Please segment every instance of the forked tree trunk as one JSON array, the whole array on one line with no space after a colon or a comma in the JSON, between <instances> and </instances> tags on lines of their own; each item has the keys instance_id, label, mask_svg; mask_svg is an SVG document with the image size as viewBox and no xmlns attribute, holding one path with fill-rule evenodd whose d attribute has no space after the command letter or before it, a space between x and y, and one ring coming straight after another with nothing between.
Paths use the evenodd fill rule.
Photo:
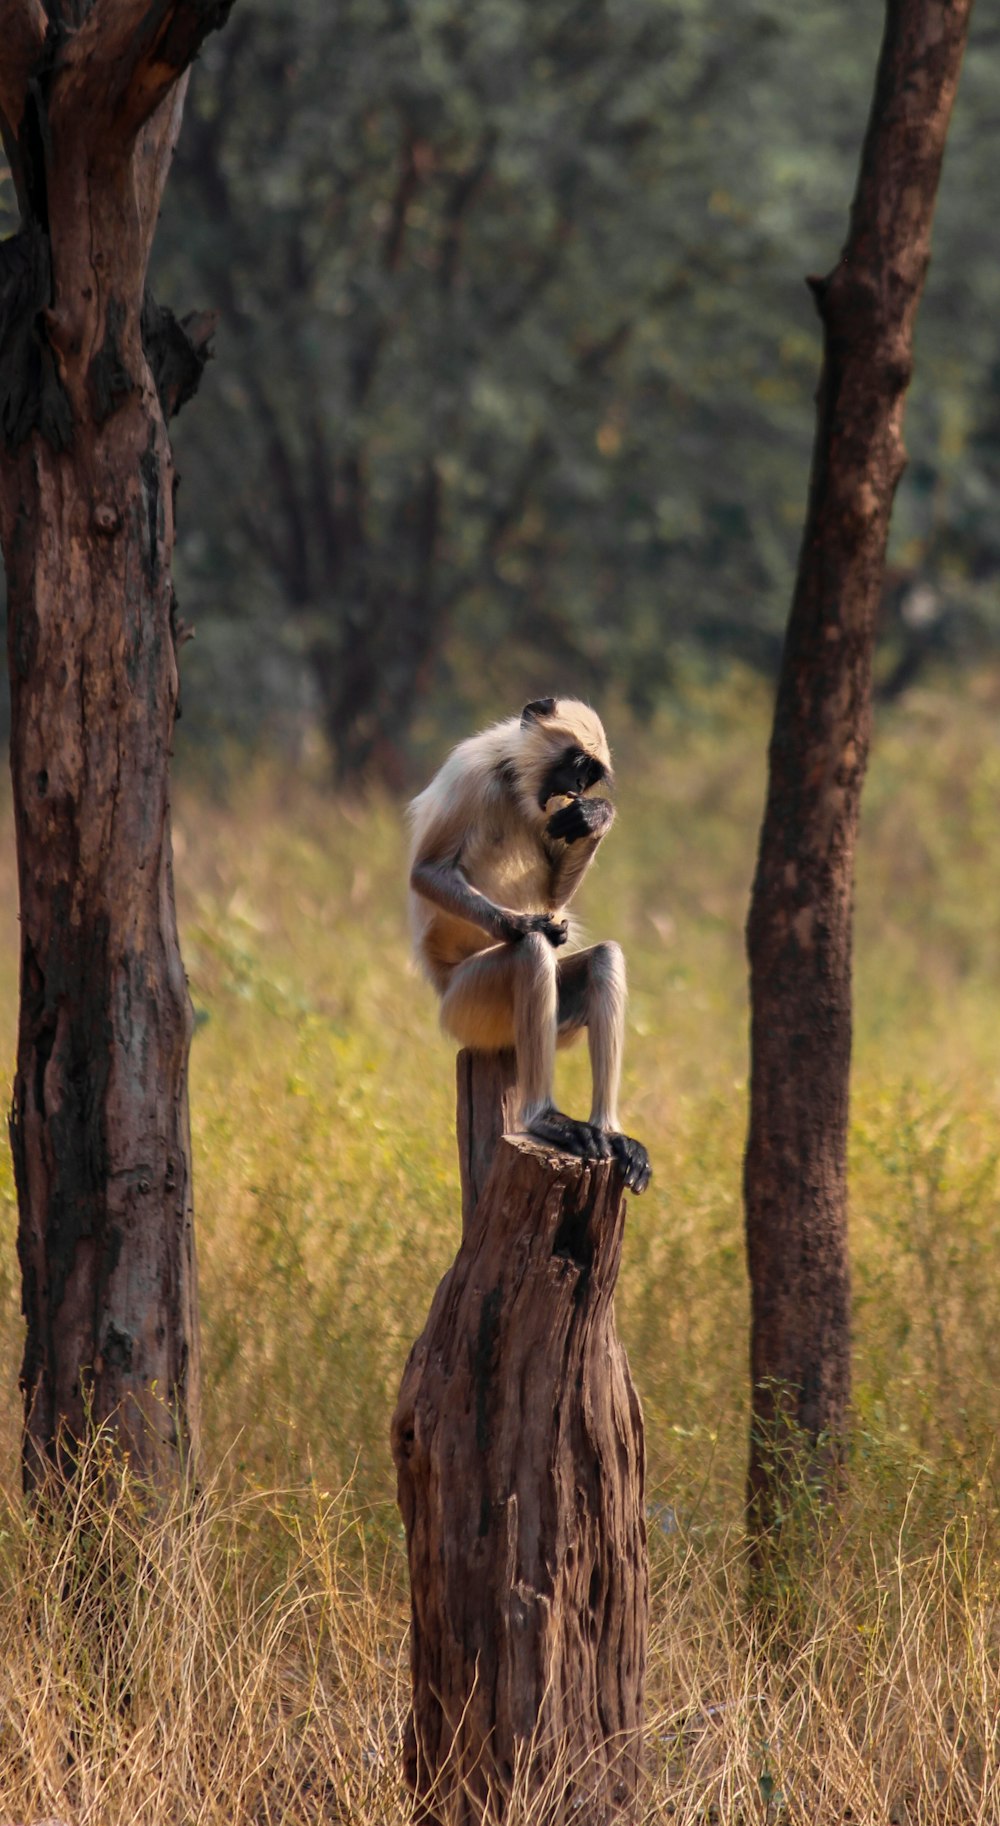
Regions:
<instances>
[{"instance_id":1,"label":"forked tree trunk","mask_svg":"<svg viewBox=\"0 0 1000 1826\"><path fill-rule=\"evenodd\" d=\"M793 1485L804 1473L821 1495L836 1490L850 1383L850 1302L846 1226L846 1152L851 1034L851 955L855 840L870 734L874 632L893 497L905 460L902 426L916 315L927 269L933 208L972 0L889 0L874 98L844 252L828 279L811 281L824 327L824 357L807 517L781 671L769 761L769 785L748 927L752 1009L750 1126L745 1168L747 1238L752 1295L752 1424L748 1495L750 1526L762 1544L793 1500Z\"/></svg>"},{"instance_id":2,"label":"forked tree trunk","mask_svg":"<svg viewBox=\"0 0 1000 1826\"><path fill-rule=\"evenodd\" d=\"M143 291L151 240L182 111L185 66L228 8L216 0L101 0L76 8L77 27L51 24L39 0L5 0L0 116L22 207L22 231L0 248L0 522L8 585L13 778L21 909L21 1003L11 1128L19 1204L19 1243L27 1333L23 1369L26 1481L72 1472L76 1439L111 1417L136 1472L169 1479L192 1446L197 1414L197 1328L186 1075L191 1009L178 947L172 882L168 774L177 692L171 577L174 475L163 411L193 389L202 355L166 313L145 312L162 398L143 345Z\"/></svg>"},{"instance_id":3,"label":"forked tree trunk","mask_svg":"<svg viewBox=\"0 0 1000 1826\"><path fill-rule=\"evenodd\" d=\"M604 1826L636 1817L648 1604L641 1413L612 1313L626 1207L616 1166L576 1162L526 1141L498 1138L500 1101L511 1080L511 1063L465 1053L459 1056L459 1131L467 1209L465 1235L406 1366L393 1425L393 1448L410 1558L413 1702L405 1759L417 1820L436 1826L474 1826L529 1817L540 1826Z\"/></svg>"}]
</instances>

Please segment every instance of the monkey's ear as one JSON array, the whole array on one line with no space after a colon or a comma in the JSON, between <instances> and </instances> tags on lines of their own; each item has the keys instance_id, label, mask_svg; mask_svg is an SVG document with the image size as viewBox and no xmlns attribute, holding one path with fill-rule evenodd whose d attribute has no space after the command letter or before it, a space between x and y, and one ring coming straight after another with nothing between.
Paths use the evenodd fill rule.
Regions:
<instances>
[{"instance_id":1,"label":"monkey's ear","mask_svg":"<svg viewBox=\"0 0 1000 1826\"><path fill-rule=\"evenodd\" d=\"M555 709L556 701L553 697L548 697L534 700L525 705L521 714L521 725L525 726L543 717L551 716Z\"/></svg>"}]
</instances>

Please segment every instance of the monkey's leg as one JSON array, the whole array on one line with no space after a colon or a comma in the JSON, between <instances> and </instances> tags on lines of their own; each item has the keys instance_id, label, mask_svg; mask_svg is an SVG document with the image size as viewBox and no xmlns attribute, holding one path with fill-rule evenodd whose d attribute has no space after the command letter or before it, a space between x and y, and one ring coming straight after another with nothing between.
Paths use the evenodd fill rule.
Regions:
<instances>
[{"instance_id":1,"label":"monkey's leg","mask_svg":"<svg viewBox=\"0 0 1000 1826\"><path fill-rule=\"evenodd\" d=\"M622 1166L628 1187L639 1194L649 1183L651 1168L646 1151L639 1142L621 1133L617 1108L623 1055L627 987L624 957L619 945L611 940L566 958L558 964L558 1024L560 1038L569 1038L584 1025L587 1029L593 1085L592 1125L607 1136L610 1149Z\"/></svg>"},{"instance_id":2,"label":"monkey's leg","mask_svg":"<svg viewBox=\"0 0 1000 1826\"><path fill-rule=\"evenodd\" d=\"M624 957L619 945L608 941L566 958L558 964L558 1022L560 1039L569 1039L581 1028L586 1026L592 1071L593 1099L590 1122L608 1132L620 1129L617 1108L622 1064L627 990Z\"/></svg>"},{"instance_id":3,"label":"monkey's leg","mask_svg":"<svg viewBox=\"0 0 1000 1826\"><path fill-rule=\"evenodd\" d=\"M529 934L514 946L514 1021L520 1097L520 1122L525 1132L581 1158L606 1158L611 1150L603 1134L590 1124L579 1122L558 1111L553 1104L553 1090L558 1008L557 962L555 950L541 934Z\"/></svg>"},{"instance_id":4,"label":"monkey's leg","mask_svg":"<svg viewBox=\"0 0 1000 1826\"><path fill-rule=\"evenodd\" d=\"M552 1099L558 999L555 951L543 934L528 934L518 941L489 948L455 968L441 1000L442 1026L463 1044L479 1050L497 1050L513 1044L517 1055L520 1128L526 1133L581 1158L607 1158L613 1149L603 1133L556 1110Z\"/></svg>"}]
</instances>

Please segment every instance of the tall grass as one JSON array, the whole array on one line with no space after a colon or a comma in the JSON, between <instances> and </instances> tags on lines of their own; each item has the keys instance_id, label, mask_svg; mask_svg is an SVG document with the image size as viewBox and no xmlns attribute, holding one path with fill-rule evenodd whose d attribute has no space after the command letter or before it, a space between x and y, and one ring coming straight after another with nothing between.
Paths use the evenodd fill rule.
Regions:
<instances>
[{"instance_id":1,"label":"tall grass","mask_svg":"<svg viewBox=\"0 0 1000 1826\"><path fill-rule=\"evenodd\" d=\"M27 1521L16 1495L0 1496L0 1791L5 1819L100 1822L112 1826L223 1826L223 1822L352 1822L354 1826L401 1826L408 1815L398 1776L407 1691L404 1593L398 1549L369 1541L368 1519L351 1488L328 1491L316 1481L266 1492L225 1471L197 1499L153 1518L126 1477L111 1500L102 1442L96 1441L72 1527L57 1530ZM847 1519L795 1602L795 1628L762 1640L745 1610L742 1551L736 1527L674 1523L656 1544L644 1822L869 1823L874 1826L994 1826L1000 1810L1000 1682L996 1567L983 1514L975 1503L934 1535L907 1505L894 1534L857 1513ZM539 1811L513 1805L509 1826L537 1826Z\"/></svg>"},{"instance_id":2,"label":"tall grass","mask_svg":"<svg viewBox=\"0 0 1000 1826\"><path fill-rule=\"evenodd\" d=\"M997 1733L1000 1563L994 1431L1000 1356L998 1093L1000 839L995 830L1000 748L994 685L958 700L944 688L915 695L878 730L859 857L857 1027L851 1150L856 1382L848 1502L826 1554L790 1589L778 1647L756 1639L744 1608L740 1523L746 1428L746 1299L738 1187L745 1120L746 1006L741 934L762 799L767 703L753 682L696 689L652 732L619 740L620 815L582 909L591 932L623 939L633 980L624 1114L655 1160L651 1192L630 1206L617 1312L647 1416L653 1580L649 1820L994 1824L1000 1815ZM400 813L389 803L356 810L262 765L214 792L189 781L177 795L177 868L185 952L199 1023L191 1060L204 1346L206 1478L199 1500L154 1521L126 1481L109 1516L83 1505L77 1527L57 1543L16 1496L18 1296L10 1167L0 1162L0 1366L8 1388L0 1448L0 1823L50 1818L75 1822L389 1822L406 1817L396 1778L405 1684L405 1576L386 1435L402 1364L458 1239L452 1052L437 1033L431 995L408 970ZM0 862L8 918L0 933L0 1013L12 1057L17 963L10 840ZM578 1050L559 1065L570 1107L586 1103L586 1060ZM94 1574L112 1549L119 1580Z\"/></svg>"}]
</instances>

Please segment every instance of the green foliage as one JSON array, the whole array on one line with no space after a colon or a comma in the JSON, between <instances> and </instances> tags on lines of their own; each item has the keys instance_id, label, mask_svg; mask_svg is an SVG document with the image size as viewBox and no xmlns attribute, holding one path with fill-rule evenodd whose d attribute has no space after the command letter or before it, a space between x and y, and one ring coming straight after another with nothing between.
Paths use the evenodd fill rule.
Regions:
<instances>
[{"instance_id":1,"label":"green foliage","mask_svg":"<svg viewBox=\"0 0 1000 1826\"><path fill-rule=\"evenodd\" d=\"M841 246L871 91L880 15L863 1L801 9L644 0L580 9L555 0L322 6L294 0L275 10L249 0L197 68L159 240L157 281L178 309L211 304L222 311L216 368L180 429L182 599L199 626L188 697L203 728L276 704L301 717L304 666L342 768L394 774L416 713L465 720L482 706L484 671L498 694L525 675L587 693L614 683L644 715L663 699L684 641L770 664L786 611L806 489L819 344L803 273L830 269ZM971 628L988 607L996 453L995 297L1000 280L996 221L982 207L998 152L990 47L973 36L945 172L910 415L911 468L898 502L896 552L904 572L933 579L925 645ZM901 621L887 668L914 633Z\"/></svg>"},{"instance_id":2,"label":"green foliage","mask_svg":"<svg viewBox=\"0 0 1000 1826\"><path fill-rule=\"evenodd\" d=\"M881 10L862 1L780 10L769 0L609 0L584 8L556 0L351 0L332 9L316 0L245 1L196 66L157 244L153 282L180 314L197 305L220 311L217 363L175 432L181 473L179 579L183 612L200 636L187 658L185 741L258 736L263 719L294 741L317 712L341 773L399 780L428 723L463 725L483 708L485 676L500 697L553 686L605 695L610 683L644 716L665 699L685 645L771 667L787 607L807 482L820 339L803 274L831 268L842 242L872 88ZM985 205L999 152L992 42L975 24L945 165L907 425L912 459L897 504L883 676L893 681L927 650L968 656L995 623L999 228ZM0 165L0 225L14 224L12 187Z\"/></svg>"}]
</instances>

